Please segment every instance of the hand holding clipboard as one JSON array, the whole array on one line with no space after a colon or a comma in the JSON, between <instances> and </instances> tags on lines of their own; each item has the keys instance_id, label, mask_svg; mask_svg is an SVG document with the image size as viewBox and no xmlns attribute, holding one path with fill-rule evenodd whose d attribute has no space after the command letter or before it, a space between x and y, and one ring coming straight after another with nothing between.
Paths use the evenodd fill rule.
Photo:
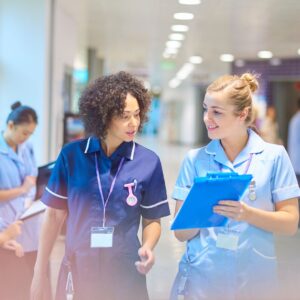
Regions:
<instances>
[{"instance_id":1,"label":"hand holding clipboard","mask_svg":"<svg viewBox=\"0 0 300 300\"><path fill-rule=\"evenodd\" d=\"M227 220L227 218L213 212L213 206L217 205L219 201L228 199L233 200L239 200L242 196L252 180L252 175L248 174L240 175L236 173L210 173L205 177L199 177L195 178L194 183L188 195L181 208L177 214L171 226L171 230L198 228L202 228L224 226Z\"/></svg>"}]
</instances>

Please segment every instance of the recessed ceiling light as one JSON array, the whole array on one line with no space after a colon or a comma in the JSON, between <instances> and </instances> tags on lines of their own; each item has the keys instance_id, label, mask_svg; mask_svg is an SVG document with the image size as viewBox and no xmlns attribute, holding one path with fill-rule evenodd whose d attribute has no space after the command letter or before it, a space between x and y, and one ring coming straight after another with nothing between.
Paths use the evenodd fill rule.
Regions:
<instances>
[{"instance_id":1,"label":"recessed ceiling light","mask_svg":"<svg viewBox=\"0 0 300 300\"><path fill-rule=\"evenodd\" d=\"M236 67L244 67L245 65L245 61L241 59L237 59L234 64L235 64Z\"/></svg>"},{"instance_id":2,"label":"recessed ceiling light","mask_svg":"<svg viewBox=\"0 0 300 300\"><path fill-rule=\"evenodd\" d=\"M230 62L234 61L234 56L231 54L224 54L220 55L220 60L224 62Z\"/></svg>"},{"instance_id":3,"label":"recessed ceiling light","mask_svg":"<svg viewBox=\"0 0 300 300\"><path fill-rule=\"evenodd\" d=\"M201 3L201 0L178 0L179 3L185 5L196 5Z\"/></svg>"},{"instance_id":4,"label":"recessed ceiling light","mask_svg":"<svg viewBox=\"0 0 300 300\"><path fill-rule=\"evenodd\" d=\"M177 41L168 41L167 43L166 41L166 46L169 48L177 48L181 47L181 42Z\"/></svg>"},{"instance_id":5,"label":"recessed ceiling light","mask_svg":"<svg viewBox=\"0 0 300 300\"><path fill-rule=\"evenodd\" d=\"M179 33L173 33L169 35L169 39L172 40L174 40L181 41L185 39L185 36L183 34Z\"/></svg>"},{"instance_id":6,"label":"recessed ceiling light","mask_svg":"<svg viewBox=\"0 0 300 300\"><path fill-rule=\"evenodd\" d=\"M298 55L300 55L300 47L297 51Z\"/></svg>"},{"instance_id":7,"label":"recessed ceiling light","mask_svg":"<svg viewBox=\"0 0 300 300\"><path fill-rule=\"evenodd\" d=\"M169 87L174 88L178 87L181 83L181 82L182 81L177 78L172 78L174 79L170 80L169 85Z\"/></svg>"},{"instance_id":8,"label":"recessed ceiling light","mask_svg":"<svg viewBox=\"0 0 300 300\"><path fill-rule=\"evenodd\" d=\"M202 63L203 60L202 57L198 56L192 56L189 58L189 62L193 64L198 64Z\"/></svg>"},{"instance_id":9,"label":"recessed ceiling light","mask_svg":"<svg viewBox=\"0 0 300 300\"><path fill-rule=\"evenodd\" d=\"M173 25L171 28L172 31L181 32L187 32L189 28L187 25Z\"/></svg>"},{"instance_id":10,"label":"recessed ceiling light","mask_svg":"<svg viewBox=\"0 0 300 300\"><path fill-rule=\"evenodd\" d=\"M281 64L281 60L278 58L274 58L270 59L270 64L273 66L279 66Z\"/></svg>"},{"instance_id":11,"label":"recessed ceiling light","mask_svg":"<svg viewBox=\"0 0 300 300\"><path fill-rule=\"evenodd\" d=\"M177 54L178 50L178 48L166 48L164 52L170 54Z\"/></svg>"},{"instance_id":12,"label":"recessed ceiling light","mask_svg":"<svg viewBox=\"0 0 300 300\"><path fill-rule=\"evenodd\" d=\"M175 13L174 16L175 19L180 20L190 20L194 18L194 15L191 13Z\"/></svg>"},{"instance_id":13,"label":"recessed ceiling light","mask_svg":"<svg viewBox=\"0 0 300 300\"><path fill-rule=\"evenodd\" d=\"M264 51L259 51L257 55L258 57L264 59L268 59L272 58L273 55L271 51L270 51L262 50Z\"/></svg>"}]
</instances>

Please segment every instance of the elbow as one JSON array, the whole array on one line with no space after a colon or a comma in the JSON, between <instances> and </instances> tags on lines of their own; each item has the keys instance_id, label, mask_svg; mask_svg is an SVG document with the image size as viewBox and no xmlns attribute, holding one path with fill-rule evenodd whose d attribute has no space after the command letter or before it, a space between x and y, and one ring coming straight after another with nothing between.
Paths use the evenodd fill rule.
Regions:
<instances>
[{"instance_id":1,"label":"elbow","mask_svg":"<svg viewBox=\"0 0 300 300\"><path fill-rule=\"evenodd\" d=\"M296 219L292 221L294 222L291 222L290 226L288 227L285 233L288 236L292 236L296 234L298 230L299 216L296 218L294 218Z\"/></svg>"},{"instance_id":2,"label":"elbow","mask_svg":"<svg viewBox=\"0 0 300 300\"><path fill-rule=\"evenodd\" d=\"M182 231L178 230L176 231L174 231L175 238L179 241L181 242L185 242L187 240L186 238L182 233Z\"/></svg>"}]
</instances>

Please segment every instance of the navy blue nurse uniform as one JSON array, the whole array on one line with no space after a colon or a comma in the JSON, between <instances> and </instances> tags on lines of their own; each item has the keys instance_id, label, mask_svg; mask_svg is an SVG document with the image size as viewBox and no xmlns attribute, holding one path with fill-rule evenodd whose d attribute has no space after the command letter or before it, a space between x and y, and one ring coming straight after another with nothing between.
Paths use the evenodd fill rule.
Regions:
<instances>
[{"instance_id":1,"label":"navy blue nurse uniform","mask_svg":"<svg viewBox=\"0 0 300 300\"><path fill-rule=\"evenodd\" d=\"M138 251L140 244L137 234L140 222L141 216L147 219L157 219L170 214L167 198L164 178L160 161L155 153L134 142L123 142L110 158L105 156L98 138L92 137L85 140L70 143L63 148L58 158L42 200L48 206L58 209L66 209L68 213L67 222L65 254L60 271L56 299L65 299L65 293L67 274L70 267L74 283L74 299L137 300L148 299L145 276L137 271L134 263L139 260ZM106 206L106 227L114 227L113 244L112 248L90 248L90 228L102 226L103 216L103 206L98 186L95 160L97 158L104 197L106 200L112 182L123 158L123 163L116 179L115 185ZM127 205L128 189L123 185L134 182L133 192L139 201L133 206Z\"/></svg>"}]
</instances>

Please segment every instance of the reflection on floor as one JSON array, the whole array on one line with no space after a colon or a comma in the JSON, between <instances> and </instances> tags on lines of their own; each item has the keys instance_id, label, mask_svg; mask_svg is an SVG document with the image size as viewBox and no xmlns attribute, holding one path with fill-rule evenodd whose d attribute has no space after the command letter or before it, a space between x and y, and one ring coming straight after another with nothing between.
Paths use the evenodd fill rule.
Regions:
<instances>
[{"instance_id":1,"label":"reflection on floor","mask_svg":"<svg viewBox=\"0 0 300 300\"><path fill-rule=\"evenodd\" d=\"M173 234L169 229L172 216L162 219L162 225L163 229L161 238L155 250L156 261L155 265L147 277L148 287L151 300L167 300L172 283L177 271L177 266L185 247L184 243L180 243L174 238ZM278 299L293 300L300 299L300 294L299 290L300 282L300 234L298 230L297 236L291 237L286 237L280 236L276 237L277 252L279 260L279 274L283 288L283 294L278 297ZM180 165L184 156L188 149L188 146L183 146L166 144L153 138L139 138L138 142L155 151L160 156L164 171L172 215L174 212L174 202L171 198L171 192L177 176ZM57 241L51 257L52 282L54 287L56 283L58 270L63 253L63 239L61 236ZM258 294L257 300L260 299Z\"/></svg>"}]
</instances>

